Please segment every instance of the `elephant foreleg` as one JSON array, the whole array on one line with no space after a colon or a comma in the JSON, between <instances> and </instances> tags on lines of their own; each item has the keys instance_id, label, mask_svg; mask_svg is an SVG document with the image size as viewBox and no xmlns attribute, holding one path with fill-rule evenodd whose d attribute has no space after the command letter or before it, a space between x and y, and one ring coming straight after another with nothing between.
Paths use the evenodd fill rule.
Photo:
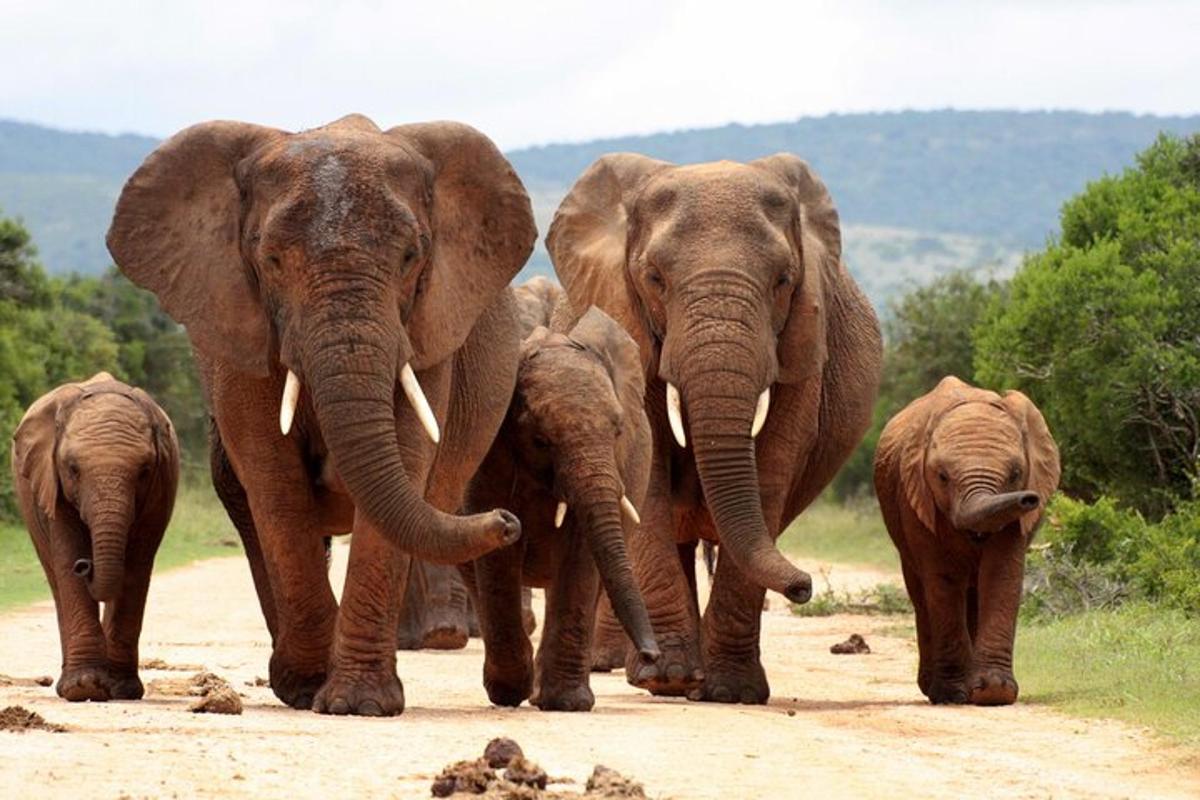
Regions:
<instances>
[{"instance_id":1,"label":"elephant foreleg","mask_svg":"<svg viewBox=\"0 0 1200 800\"><path fill-rule=\"evenodd\" d=\"M435 564L413 559L409 580L409 588L405 595L397 635L398 649L424 649L453 650L465 647L470 633L470 611L466 588L456 567Z\"/></svg>"},{"instance_id":2,"label":"elephant foreleg","mask_svg":"<svg viewBox=\"0 0 1200 800\"><path fill-rule=\"evenodd\" d=\"M210 426L210 468L214 489L241 539L262 613L273 643L278 635L278 618L267 569L246 492L228 459L217 427L214 421Z\"/></svg>"},{"instance_id":3,"label":"elephant foreleg","mask_svg":"<svg viewBox=\"0 0 1200 800\"><path fill-rule=\"evenodd\" d=\"M111 699L111 678L108 672L106 643L99 616L99 605L88 592L85 580L73 573L72 566L78 554L77 548L72 546L83 533L68 523L58 518L50 523L50 534L46 543L35 542L53 593L62 647L62 670L56 688L58 695L70 701L105 701Z\"/></svg>"},{"instance_id":4,"label":"elephant foreleg","mask_svg":"<svg viewBox=\"0 0 1200 800\"><path fill-rule=\"evenodd\" d=\"M689 699L731 703L762 704L769 698L769 686L761 663L759 642L762 612L765 590L745 576L732 558L722 557L717 560L711 595L704 616L704 652L706 677L703 686L689 694Z\"/></svg>"},{"instance_id":5,"label":"elephant foreleg","mask_svg":"<svg viewBox=\"0 0 1200 800\"><path fill-rule=\"evenodd\" d=\"M474 562L474 571L477 605L485 649L483 680L489 699L499 706L517 706L531 695L533 689L534 669L531 643L523 625L521 602L522 564L524 560L524 542L519 542L492 552Z\"/></svg>"},{"instance_id":6,"label":"elephant foreleg","mask_svg":"<svg viewBox=\"0 0 1200 800\"><path fill-rule=\"evenodd\" d=\"M1018 685L1012 671L1012 657L1023 578L1025 545L1024 538L1015 532L1004 531L993 536L985 545L979 573L978 595L978 626L973 657L972 673L969 685L971 703L983 705L1001 705L1014 703L1018 694Z\"/></svg>"},{"instance_id":7,"label":"elephant foreleg","mask_svg":"<svg viewBox=\"0 0 1200 800\"><path fill-rule=\"evenodd\" d=\"M399 551L360 514L356 514L346 581L338 614L334 642L329 661L329 676L314 697L312 707L315 712L338 715L393 716L402 713L405 703L403 687L396 673L395 634L399 618L399 600L402 595L411 557Z\"/></svg>"},{"instance_id":8,"label":"elephant foreleg","mask_svg":"<svg viewBox=\"0 0 1200 800\"><path fill-rule=\"evenodd\" d=\"M570 531L562 541L563 555L553 580L547 590L545 625L536 660L536 687L531 702L543 710L588 711L594 706L594 696L589 684L591 640L595 621L595 598L600 586L599 574L591 553L583 539L576 531Z\"/></svg>"},{"instance_id":9,"label":"elephant foreleg","mask_svg":"<svg viewBox=\"0 0 1200 800\"><path fill-rule=\"evenodd\" d=\"M966 603L966 580L952 564L942 569L929 570L922 579L931 631L931 651L928 698L935 704L964 703L968 700L966 683L972 659L972 650L967 626Z\"/></svg>"}]
</instances>

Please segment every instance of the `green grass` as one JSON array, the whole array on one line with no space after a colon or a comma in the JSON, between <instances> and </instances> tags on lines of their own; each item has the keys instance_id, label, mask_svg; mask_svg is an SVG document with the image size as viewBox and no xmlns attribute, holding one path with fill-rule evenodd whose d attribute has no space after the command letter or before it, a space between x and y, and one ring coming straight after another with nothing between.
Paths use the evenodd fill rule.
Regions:
<instances>
[{"instance_id":1,"label":"green grass","mask_svg":"<svg viewBox=\"0 0 1200 800\"><path fill-rule=\"evenodd\" d=\"M913 614L913 608L905 589L897 584L881 583L872 588L853 592L849 591L836 591L829 585L825 590L814 595L808 603L791 605L792 614L803 617L819 617L840 614L889 615Z\"/></svg>"},{"instance_id":2,"label":"green grass","mask_svg":"<svg viewBox=\"0 0 1200 800\"><path fill-rule=\"evenodd\" d=\"M827 499L819 499L785 530L779 539L779 546L786 554L802 559L809 558L851 565L867 566L888 571L899 572L899 559L874 501L853 506L841 505Z\"/></svg>"},{"instance_id":3,"label":"green grass","mask_svg":"<svg viewBox=\"0 0 1200 800\"><path fill-rule=\"evenodd\" d=\"M1200 745L1200 621L1176 611L1139 603L1112 610L1088 612L1052 621L1022 621L1017 637L1014 670L1021 687L1021 701L1047 704L1078 716L1115 718L1150 727L1193 745Z\"/></svg>"},{"instance_id":4,"label":"green grass","mask_svg":"<svg viewBox=\"0 0 1200 800\"><path fill-rule=\"evenodd\" d=\"M241 553L240 542L234 529L210 486L185 485L180 488L171 522L156 557L155 568L159 571L187 564L198 559ZM49 597L49 588L28 534L23 525L0 521L0 610Z\"/></svg>"}]
</instances>

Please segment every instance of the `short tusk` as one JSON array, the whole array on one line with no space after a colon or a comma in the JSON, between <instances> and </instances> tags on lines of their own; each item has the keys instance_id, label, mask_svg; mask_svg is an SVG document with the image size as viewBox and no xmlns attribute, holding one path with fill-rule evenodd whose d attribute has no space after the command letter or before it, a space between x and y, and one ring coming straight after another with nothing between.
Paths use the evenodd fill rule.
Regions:
<instances>
[{"instance_id":1,"label":"short tusk","mask_svg":"<svg viewBox=\"0 0 1200 800\"><path fill-rule=\"evenodd\" d=\"M636 508L627 496L623 494L620 502L622 510L626 513L633 523L637 525L641 524L640 516Z\"/></svg>"},{"instance_id":2,"label":"short tusk","mask_svg":"<svg viewBox=\"0 0 1200 800\"><path fill-rule=\"evenodd\" d=\"M293 371L288 370L282 397L279 418L280 429L283 435L288 435L293 422L301 388L300 379Z\"/></svg>"},{"instance_id":3,"label":"short tusk","mask_svg":"<svg viewBox=\"0 0 1200 800\"><path fill-rule=\"evenodd\" d=\"M430 438L435 443L440 442L440 432L436 418L422 390L410 364L406 363L400 372L400 380L406 396Z\"/></svg>"},{"instance_id":4,"label":"short tusk","mask_svg":"<svg viewBox=\"0 0 1200 800\"><path fill-rule=\"evenodd\" d=\"M763 426L766 420L770 403L770 390L768 386L761 394L758 399L754 418L752 423L751 432L752 438L757 437Z\"/></svg>"},{"instance_id":5,"label":"short tusk","mask_svg":"<svg viewBox=\"0 0 1200 800\"><path fill-rule=\"evenodd\" d=\"M666 392L668 418L671 429L675 439L681 448L687 448L686 438L683 425L681 401L678 389L672 383L667 383Z\"/></svg>"},{"instance_id":6,"label":"short tusk","mask_svg":"<svg viewBox=\"0 0 1200 800\"><path fill-rule=\"evenodd\" d=\"M568 508L566 501L559 501L556 508L554 523L554 527L557 529L561 527L565 518Z\"/></svg>"}]
</instances>

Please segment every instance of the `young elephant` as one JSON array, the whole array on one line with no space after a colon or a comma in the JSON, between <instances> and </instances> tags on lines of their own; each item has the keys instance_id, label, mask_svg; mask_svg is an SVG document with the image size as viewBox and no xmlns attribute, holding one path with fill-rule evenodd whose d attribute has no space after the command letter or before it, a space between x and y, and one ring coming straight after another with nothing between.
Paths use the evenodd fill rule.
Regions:
<instances>
[{"instance_id":1,"label":"young elephant","mask_svg":"<svg viewBox=\"0 0 1200 800\"><path fill-rule=\"evenodd\" d=\"M70 701L142 698L144 688L138 677L138 642L153 561L173 508L179 473L179 450L169 418L147 394L102 372L83 383L65 384L41 397L29 408L15 432L12 451L14 482L19 505L55 599L63 656L62 673L57 684L57 694ZM102 623L97 605L105 603Z\"/></svg>"},{"instance_id":2,"label":"young elephant","mask_svg":"<svg viewBox=\"0 0 1200 800\"><path fill-rule=\"evenodd\" d=\"M887 423L876 451L874 481L885 523L900 554L905 583L915 609L920 659L918 685L933 703L1013 704L1019 687L1011 671L1017 613L1021 596L1025 553L1043 514L1044 505L1059 483L1059 452L1037 407L1021 392L996 393L975 388L953 377L947 377L931 392L914 401Z\"/></svg>"},{"instance_id":3,"label":"young elephant","mask_svg":"<svg viewBox=\"0 0 1200 800\"><path fill-rule=\"evenodd\" d=\"M613 320L593 307L565 334L538 327L524 340L515 393L503 426L468 494L469 508L488 508L500 501L522 519L523 539L473 562L474 580L485 647L484 684L492 702L515 707L527 698L543 710L587 711L595 704L589 680L595 608L601 581L620 620L646 664L660 656L650 622L627 556L625 534L637 520L636 505L643 500L649 476L651 431L643 407L644 383L636 344ZM530 640L522 624L521 585L546 587L546 619L534 669ZM569 315L569 309L555 316L555 322Z\"/></svg>"}]
</instances>

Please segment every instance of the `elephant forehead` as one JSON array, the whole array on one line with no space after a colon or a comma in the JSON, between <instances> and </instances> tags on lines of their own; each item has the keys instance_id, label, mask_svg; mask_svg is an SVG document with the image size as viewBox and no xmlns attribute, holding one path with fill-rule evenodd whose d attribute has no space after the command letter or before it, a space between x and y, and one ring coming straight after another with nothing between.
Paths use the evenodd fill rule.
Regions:
<instances>
[{"instance_id":1,"label":"elephant forehead","mask_svg":"<svg viewBox=\"0 0 1200 800\"><path fill-rule=\"evenodd\" d=\"M935 448L948 451L958 449L984 449L1001 453L1013 453L1021 451L1022 441L1020 428L1009 414L989 402L972 402L955 406L940 419L933 433L932 443Z\"/></svg>"},{"instance_id":2,"label":"elephant forehead","mask_svg":"<svg viewBox=\"0 0 1200 800\"><path fill-rule=\"evenodd\" d=\"M150 422L136 400L113 393L82 398L66 420L63 429L63 439L69 441L102 441L110 445L116 443L150 442Z\"/></svg>"},{"instance_id":3,"label":"elephant forehead","mask_svg":"<svg viewBox=\"0 0 1200 800\"><path fill-rule=\"evenodd\" d=\"M547 425L584 425L593 420L610 421L620 416L620 406L608 374L597 361L571 346L545 348L523 364L518 380L518 389L526 406L538 421Z\"/></svg>"},{"instance_id":4,"label":"elephant forehead","mask_svg":"<svg viewBox=\"0 0 1200 800\"><path fill-rule=\"evenodd\" d=\"M731 235L756 241L778 241L783 246L787 245L783 231L797 212L786 187L769 174L735 162L716 162L677 168L655 177L647 186L639 197L635 212L655 231L654 238L662 242L684 243L701 240L718 241Z\"/></svg>"}]
</instances>

